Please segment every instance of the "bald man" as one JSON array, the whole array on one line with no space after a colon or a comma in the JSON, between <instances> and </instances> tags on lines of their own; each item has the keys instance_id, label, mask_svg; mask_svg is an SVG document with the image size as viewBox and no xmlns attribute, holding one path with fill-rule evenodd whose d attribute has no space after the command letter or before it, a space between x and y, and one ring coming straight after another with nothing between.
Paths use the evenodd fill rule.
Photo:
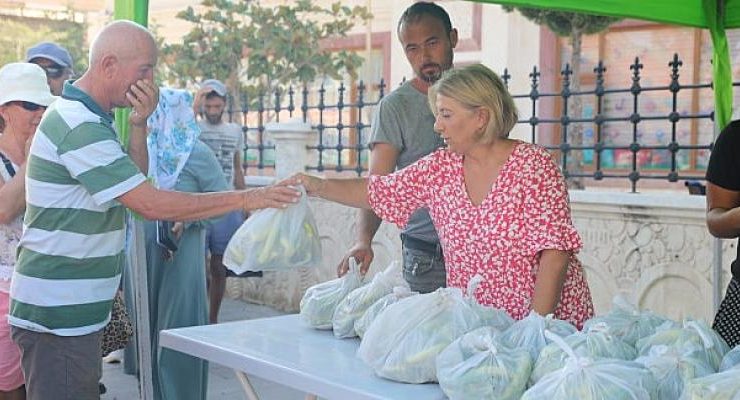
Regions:
<instances>
[{"instance_id":1,"label":"bald man","mask_svg":"<svg viewBox=\"0 0 740 400\"><path fill-rule=\"evenodd\" d=\"M152 81L158 52L152 34L141 26L130 22L120 21L107 25L91 45L89 70L74 83L65 83L62 96L45 113L32 144L27 169L25 229L19 245L18 260L12 283L9 322L12 326L12 338L21 348L23 369L29 399L99 399L98 383L101 376L100 333L108 321L113 298L119 285L125 237L125 206L148 219L183 221L207 218L235 210L247 211L269 207L283 207L298 200L296 190L281 187L203 194L193 194L157 190L146 181L147 153L146 149L147 119L157 105L158 92ZM112 125L111 109L115 107L133 107L129 118L130 138L128 154L123 151Z\"/></svg>"}]
</instances>

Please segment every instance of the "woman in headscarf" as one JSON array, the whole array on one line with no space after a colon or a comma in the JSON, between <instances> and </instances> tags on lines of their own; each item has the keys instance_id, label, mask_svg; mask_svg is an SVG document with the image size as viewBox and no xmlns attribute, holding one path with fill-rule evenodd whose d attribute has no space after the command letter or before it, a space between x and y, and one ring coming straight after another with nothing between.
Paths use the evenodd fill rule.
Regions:
<instances>
[{"instance_id":1,"label":"woman in headscarf","mask_svg":"<svg viewBox=\"0 0 740 400\"><path fill-rule=\"evenodd\" d=\"M1 162L0 167L0 400L25 399L24 380L21 369L19 348L11 339L7 316L9 309L9 293L16 255L16 250L22 230L22 213L25 208L25 189L26 161L29 144L45 110L55 99L51 94L44 70L35 64L25 63L10 63L0 69L0 158Z\"/></svg>"},{"instance_id":2,"label":"woman in headscarf","mask_svg":"<svg viewBox=\"0 0 740 400\"><path fill-rule=\"evenodd\" d=\"M162 221L147 221L145 227L151 346L154 395L156 399L205 399L207 388L207 363L197 358L158 346L158 337L160 330L207 324L207 307L205 265L205 221L171 225L170 247L164 246L166 241L162 234L158 239L157 227L162 225ZM199 131L192 108L192 97L187 91L161 88L159 104L148 120L149 177L158 188L189 192L213 192L227 190L227 185L218 162L210 148L198 139ZM137 368L133 352L126 352L126 373L135 373ZM128 270L123 281L128 300L133 298L133 283Z\"/></svg>"}]
</instances>

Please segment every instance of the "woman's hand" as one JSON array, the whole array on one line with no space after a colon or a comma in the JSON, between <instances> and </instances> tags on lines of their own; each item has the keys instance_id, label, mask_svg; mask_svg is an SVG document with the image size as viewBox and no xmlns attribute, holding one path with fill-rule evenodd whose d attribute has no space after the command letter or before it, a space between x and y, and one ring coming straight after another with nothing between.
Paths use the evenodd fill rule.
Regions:
<instances>
[{"instance_id":1,"label":"woman's hand","mask_svg":"<svg viewBox=\"0 0 740 400\"><path fill-rule=\"evenodd\" d=\"M303 186L306 191L307 195L315 197L320 197L321 190L325 183L325 179L303 173L298 173L275 184L278 186Z\"/></svg>"}]
</instances>

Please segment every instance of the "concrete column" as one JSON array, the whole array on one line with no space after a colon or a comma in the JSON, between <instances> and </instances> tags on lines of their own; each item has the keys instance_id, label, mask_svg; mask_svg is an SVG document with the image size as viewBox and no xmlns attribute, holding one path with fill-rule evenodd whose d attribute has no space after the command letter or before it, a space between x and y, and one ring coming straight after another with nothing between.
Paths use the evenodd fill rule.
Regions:
<instances>
[{"instance_id":1,"label":"concrete column","mask_svg":"<svg viewBox=\"0 0 740 400\"><path fill-rule=\"evenodd\" d=\"M279 180L298 172L304 172L306 165L315 163L315 157L316 151L308 151L306 146L317 145L317 132L312 129L310 123L304 122L299 118L295 118L284 122L267 124L265 128L267 133L272 139L275 144L275 158L276 178Z\"/></svg>"}]
</instances>

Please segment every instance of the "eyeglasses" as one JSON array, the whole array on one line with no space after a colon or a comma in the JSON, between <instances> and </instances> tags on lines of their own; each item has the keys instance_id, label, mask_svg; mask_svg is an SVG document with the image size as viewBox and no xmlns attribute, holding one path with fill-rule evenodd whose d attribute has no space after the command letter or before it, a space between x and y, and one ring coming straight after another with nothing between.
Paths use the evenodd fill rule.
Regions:
<instances>
[{"instance_id":1,"label":"eyeglasses","mask_svg":"<svg viewBox=\"0 0 740 400\"><path fill-rule=\"evenodd\" d=\"M67 68L59 66L45 66L47 67L42 67L45 71L48 78L53 79L57 79L63 76L66 72Z\"/></svg>"},{"instance_id":2,"label":"eyeglasses","mask_svg":"<svg viewBox=\"0 0 740 400\"><path fill-rule=\"evenodd\" d=\"M11 103L21 107L25 110L32 112L37 111L40 109L46 109L46 106L43 106L35 103L24 101L15 101Z\"/></svg>"}]
</instances>

